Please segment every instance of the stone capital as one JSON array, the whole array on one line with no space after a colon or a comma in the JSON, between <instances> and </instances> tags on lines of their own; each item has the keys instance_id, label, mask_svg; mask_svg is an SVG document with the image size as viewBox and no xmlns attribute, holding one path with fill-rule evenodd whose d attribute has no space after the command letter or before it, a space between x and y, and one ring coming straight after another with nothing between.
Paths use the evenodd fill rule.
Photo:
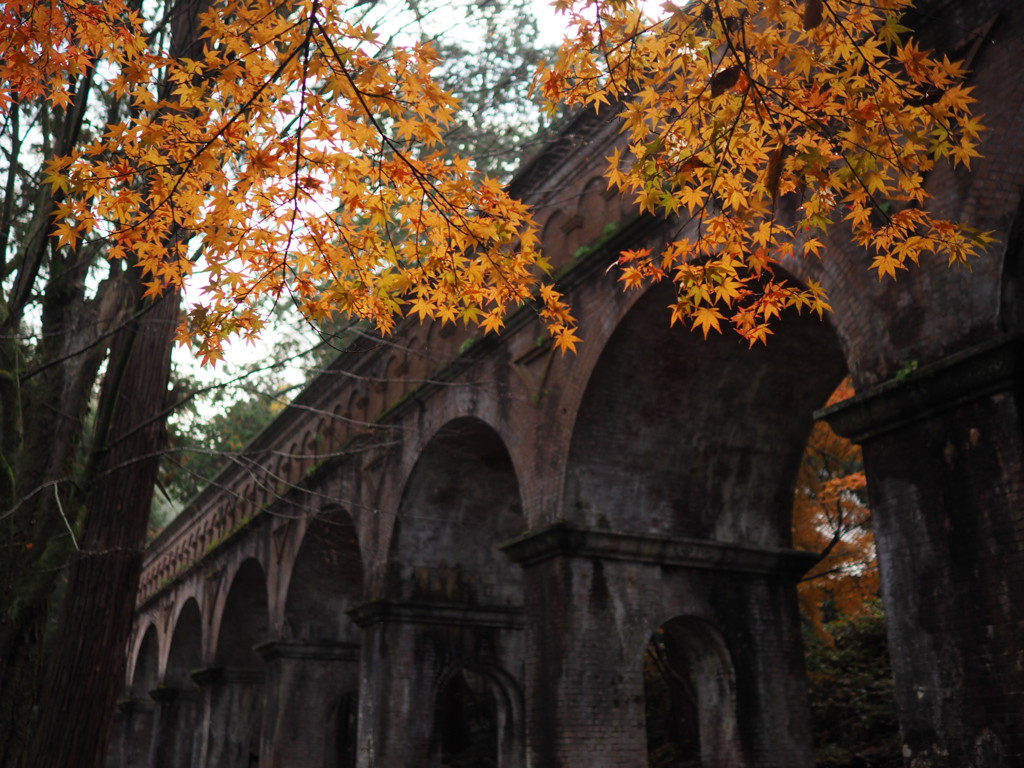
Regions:
<instances>
[{"instance_id":1,"label":"stone capital","mask_svg":"<svg viewBox=\"0 0 1024 768\"><path fill-rule=\"evenodd\" d=\"M514 629L522 628L522 608L517 606L479 606L460 604L421 602L404 602L377 600L357 606L347 612L356 624L362 627L380 623L405 623L492 627Z\"/></svg>"},{"instance_id":2,"label":"stone capital","mask_svg":"<svg viewBox=\"0 0 1024 768\"><path fill-rule=\"evenodd\" d=\"M920 367L906 374L859 393L854 397L816 412L815 418L826 421L837 433L858 443L865 443L908 425L981 398L1021 386L1024 370L1024 336L1015 335L1001 337Z\"/></svg>"},{"instance_id":3,"label":"stone capital","mask_svg":"<svg viewBox=\"0 0 1024 768\"><path fill-rule=\"evenodd\" d=\"M788 549L746 545L698 539L671 538L652 535L590 529L561 521L543 530L527 534L498 547L513 561L525 568L556 557L580 557L678 567L758 574L778 574L798 577L808 570L819 558L817 554Z\"/></svg>"},{"instance_id":4,"label":"stone capital","mask_svg":"<svg viewBox=\"0 0 1024 768\"><path fill-rule=\"evenodd\" d=\"M190 672L191 677L199 686L210 685L225 685L229 684L250 685L263 683L264 675L263 670L232 667L207 667Z\"/></svg>"},{"instance_id":5,"label":"stone capital","mask_svg":"<svg viewBox=\"0 0 1024 768\"><path fill-rule=\"evenodd\" d=\"M360 653L360 644L331 641L274 640L263 643L254 648L267 661L283 658L290 659L324 660L329 661L358 661Z\"/></svg>"}]
</instances>

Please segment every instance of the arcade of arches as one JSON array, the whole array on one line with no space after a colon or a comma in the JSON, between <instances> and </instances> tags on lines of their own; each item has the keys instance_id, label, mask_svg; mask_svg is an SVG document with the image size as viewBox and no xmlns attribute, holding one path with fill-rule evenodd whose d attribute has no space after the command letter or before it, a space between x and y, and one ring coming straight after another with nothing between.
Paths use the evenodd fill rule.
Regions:
<instances>
[{"instance_id":1,"label":"arcade of arches","mask_svg":"<svg viewBox=\"0 0 1024 768\"><path fill-rule=\"evenodd\" d=\"M143 574L124 696L110 741L111 767L289 768L499 766L635 768L646 763L643 658L653 635L670 673L691 687L692 711L682 736L692 763L710 768L810 768L813 762L795 581L815 560L790 546L790 513L797 467L817 410L843 377L850 374L859 395L823 414L837 429L862 444L875 525L905 758L916 768L1010 768L1024 764L1024 382L1021 359L1024 144L1024 9L1013 2L933 3L946 23L967 31L1000 14L975 62L974 86L990 129L973 173L934 172L937 204L960 209L1000 242L970 273L933 263L887 283L866 272L867 258L837 236L823 261L786 263L792 279L824 282L834 304L832 316L786 316L767 345L752 349L728 335L707 338L668 325L671 285L625 294L605 272L621 247L658 247L676 225L638 217L628 202L606 193L600 176L616 132L603 118L579 116L566 136L525 166L512 185L544 221L544 248L558 262L585 341L576 357L554 353L536 317L526 310L510 317L503 336L476 338L459 329L407 323L390 339L353 345L150 546Z\"/></svg>"}]
</instances>

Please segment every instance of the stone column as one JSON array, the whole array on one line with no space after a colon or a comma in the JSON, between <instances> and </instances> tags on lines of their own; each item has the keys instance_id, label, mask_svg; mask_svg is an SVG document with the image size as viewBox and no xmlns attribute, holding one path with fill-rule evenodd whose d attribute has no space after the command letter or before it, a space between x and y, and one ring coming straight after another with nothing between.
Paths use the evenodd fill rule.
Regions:
<instances>
[{"instance_id":1,"label":"stone column","mask_svg":"<svg viewBox=\"0 0 1024 768\"><path fill-rule=\"evenodd\" d=\"M118 702L111 733L112 734L105 764L111 768L148 768L149 753L153 734L153 723L155 715L155 706L152 700L127 699Z\"/></svg>"},{"instance_id":2,"label":"stone column","mask_svg":"<svg viewBox=\"0 0 1024 768\"><path fill-rule=\"evenodd\" d=\"M390 766L421 768L437 764L440 756L434 730L438 692L445 683L443 675L460 665L500 668L510 667L522 625L522 610L516 607L497 607L411 602L372 601L349 612L355 622L364 629L360 686L357 765L363 768ZM498 761L500 768L520 768L523 751L521 704L499 705ZM510 701L518 698L517 693L502 692L495 695Z\"/></svg>"},{"instance_id":3,"label":"stone column","mask_svg":"<svg viewBox=\"0 0 1024 768\"><path fill-rule=\"evenodd\" d=\"M152 742L147 765L151 768L192 768L198 755L197 729L201 707L199 692L196 688L180 689L160 686L149 694L157 706Z\"/></svg>"},{"instance_id":4,"label":"stone column","mask_svg":"<svg viewBox=\"0 0 1024 768\"><path fill-rule=\"evenodd\" d=\"M905 756L913 768L1009 768L1024 765L1024 441L1021 424L1024 413L1024 343L1017 337L997 340L921 368L821 412L836 431L862 444L871 501Z\"/></svg>"},{"instance_id":5,"label":"stone column","mask_svg":"<svg viewBox=\"0 0 1024 768\"><path fill-rule=\"evenodd\" d=\"M202 691L203 713L201 728L202 743L197 764L203 768L256 768L259 763L260 737L263 706L264 672L260 670L226 667L204 668L192 673L192 677Z\"/></svg>"},{"instance_id":6,"label":"stone column","mask_svg":"<svg viewBox=\"0 0 1024 768\"><path fill-rule=\"evenodd\" d=\"M661 624L680 616L708 627L719 640L720 662L709 666L694 658L694 667L721 670L720 679L696 681L705 698L700 716L703 765L718 768L809 768L813 764L801 634L794 587L796 580L816 557L795 551L594 530L559 524L504 545L505 553L524 568L528 639L527 741L532 765L625 768L646 765L647 755L643 670L643 658L649 638Z\"/></svg>"},{"instance_id":7,"label":"stone column","mask_svg":"<svg viewBox=\"0 0 1024 768\"><path fill-rule=\"evenodd\" d=\"M355 768L355 733L347 733L346 710L358 690L359 674L359 644L325 641L273 641L256 647L266 663L266 676L260 768Z\"/></svg>"}]
</instances>

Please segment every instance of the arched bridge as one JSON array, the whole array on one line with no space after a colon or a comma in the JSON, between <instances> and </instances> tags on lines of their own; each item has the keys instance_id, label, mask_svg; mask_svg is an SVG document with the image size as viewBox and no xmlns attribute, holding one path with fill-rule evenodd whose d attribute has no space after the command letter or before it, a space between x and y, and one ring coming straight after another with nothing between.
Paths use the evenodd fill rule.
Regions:
<instances>
[{"instance_id":1,"label":"arched bridge","mask_svg":"<svg viewBox=\"0 0 1024 768\"><path fill-rule=\"evenodd\" d=\"M1022 359L1021 191L1024 186L1024 10L1011 2L928 3L943 21L931 29L937 44L973 46L976 94L989 131L973 173L933 172L934 203L996 233L1000 243L970 271L929 263L892 283L867 272L870 259L837 236L823 261L785 264L795 279L817 279L827 286L835 311L828 317L787 316L765 348L668 327L669 285L625 294L605 270L623 247L659 246L673 225L638 217L628 202L608 193L601 175L616 129L602 119L583 116L516 178L515 191L538 207L545 249L557 262L586 341L576 356L557 354L529 309L512 316L503 335L479 338L457 328L408 323L386 341L358 339L152 545L146 559L118 724L111 738L110 763L119 766L370 766L407 768L451 764L486 742L491 766L636 767L646 761L642 658L648 639L660 628L670 654L693 677L703 766L801 768L813 764L795 582L811 560L789 546L794 477L816 411L844 376L852 373L858 395L825 415L837 429L862 443L874 515L905 753L913 766L1024 766L1024 478Z\"/></svg>"}]
</instances>

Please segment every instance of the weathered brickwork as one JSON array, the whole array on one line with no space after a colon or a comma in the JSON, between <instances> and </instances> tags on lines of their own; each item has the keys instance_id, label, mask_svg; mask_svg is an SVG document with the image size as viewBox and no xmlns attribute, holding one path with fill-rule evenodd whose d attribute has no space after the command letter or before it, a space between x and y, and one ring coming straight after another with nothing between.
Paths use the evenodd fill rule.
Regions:
<instances>
[{"instance_id":1,"label":"weathered brickwork","mask_svg":"<svg viewBox=\"0 0 1024 768\"><path fill-rule=\"evenodd\" d=\"M693 675L704 766L807 768L812 764L801 638L794 587L809 558L788 548L794 476L816 411L848 371L860 394L825 414L837 429L862 442L873 509L907 764L916 768L1013 768L1024 764L1024 397L1020 257L1024 179L1024 9L1010 1L925 3L933 43L969 52L986 133L983 159L968 173L936 170L930 180L939 208L969 216L1000 239L971 272L928 263L892 282L867 272L868 258L835 233L826 260L786 264L795 278L823 281L835 310L825 321L798 315L783 320L767 347L751 350L728 336L707 339L668 325L669 286L624 294L605 271L620 248L663 243L674 226L638 216L628 202L608 193L600 174L616 133L604 117L582 116L518 176L513 190L537 206L545 241L587 339L575 357L556 354L530 309L513 316L501 337L476 338L463 329L405 323L391 339L361 336L153 544L146 559L122 707L110 751L111 766L428 768L485 744L493 764L510 767L640 766L646 759L642 657L653 632ZM491 724L457 732L451 722Z\"/></svg>"}]
</instances>

